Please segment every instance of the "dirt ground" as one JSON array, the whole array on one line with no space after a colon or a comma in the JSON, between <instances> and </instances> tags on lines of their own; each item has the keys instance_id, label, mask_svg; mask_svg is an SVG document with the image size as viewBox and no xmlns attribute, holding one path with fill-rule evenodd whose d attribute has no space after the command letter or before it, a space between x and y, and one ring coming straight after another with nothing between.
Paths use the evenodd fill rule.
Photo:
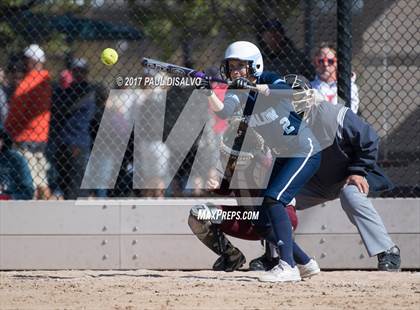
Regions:
<instances>
[{"instance_id":1,"label":"dirt ground","mask_svg":"<svg viewBox=\"0 0 420 310\"><path fill-rule=\"evenodd\" d=\"M167 271L138 270L134 271L20 271L0 272L0 309L312 309L420 309L420 272L385 273L362 271L344 271L324 272L312 278L298 283L272 284L258 282L256 272L240 272L228 273L208 271Z\"/></svg>"}]
</instances>

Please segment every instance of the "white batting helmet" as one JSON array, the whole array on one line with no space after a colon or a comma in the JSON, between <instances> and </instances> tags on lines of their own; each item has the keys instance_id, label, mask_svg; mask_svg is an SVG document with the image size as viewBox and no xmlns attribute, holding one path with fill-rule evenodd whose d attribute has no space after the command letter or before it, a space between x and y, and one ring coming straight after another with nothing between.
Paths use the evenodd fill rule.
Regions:
<instances>
[{"instance_id":1,"label":"white batting helmet","mask_svg":"<svg viewBox=\"0 0 420 310\"><path fill-rule=\"evenodd\" d=\"M248 61L249 65L249 75L256 77L260 76L263 71L263 60L262 55L258 47L254 44L250 42L246 41L236 41L228 46L225 52L224 59L221 67L221 71L222 75L228 75L229 71L228 64L228 60L233 59Z\"/></svg>"}]
</instances>

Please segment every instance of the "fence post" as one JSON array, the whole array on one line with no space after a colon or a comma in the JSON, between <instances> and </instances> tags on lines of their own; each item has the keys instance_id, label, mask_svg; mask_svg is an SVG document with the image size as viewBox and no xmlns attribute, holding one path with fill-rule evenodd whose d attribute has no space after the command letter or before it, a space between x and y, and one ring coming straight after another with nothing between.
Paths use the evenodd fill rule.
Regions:
<instances>
[{"instance_id":1,"label":"fence post","mask_svg":"<svg viewBox=\"0 0 420 310\"><path fill-rule=\"evenodd\" d=\"M304 5L304 14L305 36L305 55L307 59L311 59L311 52L313 51L314 45L314 22L313 7L314 9L313 1L309 0L305 0Z\"/></svg>"},{"instance_id":2,"label":"fence post","mask_svg":"<svg viewBox=\"0 0 420 310\"><path fill-rule=\"evenodd\" d=\"M337 0L337 42L338 74L337 78L338 96L343 99L347 107L350 107L351 99L351 79L352 69L351 65L352 55L352 0Z\"/></svg>"}]
</instances>

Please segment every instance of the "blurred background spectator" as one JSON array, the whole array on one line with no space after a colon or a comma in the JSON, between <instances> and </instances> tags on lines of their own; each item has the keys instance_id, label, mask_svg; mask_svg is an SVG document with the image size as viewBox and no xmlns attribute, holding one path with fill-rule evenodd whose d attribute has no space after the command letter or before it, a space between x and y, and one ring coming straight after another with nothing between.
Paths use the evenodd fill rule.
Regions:
<instances>
[{"instance_id":1,"label":"blurred background spectator","mask_svg":"<svg viewBox=\"0 0 420 310\"><path fill-rule=\"evenodd\" d=\"M47 181L46 172L48 168L48 163L44 154L48 136L50 118L51 98L52 93L49 72L43 67L46 60L44 51L36 44L33 44L24 49L23 56L23 60L25 67L25 73L23 77L20 81L15 81L15 87L9 100L9 109L5 124L5 128L9 131L19 151L27 158L36 190L35 189L35 199L47 199L51 196ZM15 79L19 79L19 68L14 72Z\"/></svg>"},{"instance_id":2,"label":"blurred background spectator","mask_svg":"<svg viewBox=\"0 0 420 310\"><path fill-rule=\"evenodd\" d=\"M219 160L220 145L223 134L229 126L227 120L219 118L209 107L208 110L208 115L203 115L200 117L205 117L205 121L211 125L211 130L204 130L199 141L195 147L200 147L202 151L201 155L198 151L194 160L198 163L199 167L197 170L195 175L191 175L189 182L184 190L184 195L197 197L213 195L208 191L205 183L209 174L213 173L214 169L218 164ZM229 86L226 83L212 82L212 87L217 97L222 101ZM210 77L218 79L222 79L219 68L213 66L206 69L205 74Z\"/></svg>"},{"instance_id":3,"label":"blurred background spectator","mask_svg":"<svg viewBox=\"0 0 420 310\"><path fill-rule=\"evenodd\" d=\"M322 43L315 53L314 62L317 74L312 83L313 88L317 89L322 99L337 105L338 100L337 95L337 54L335 48L330 44L326 43ZM358 86L355 83L356 76L353 72L351 83L351 108L354 113L357 114L359 106Z\"/></svg>"},{"instance_id":4,"label":"blurred background spectator","mask_svg":"<svg viewBox=\"0 0 420 310\"><path fill-rule=\"evenodd\" d=\"M164 198L166 195L166 187L164 182L162 178L158 177L152 177L151 179L150 177L148 184L149 188L147 189L143 189L141 192L142 196L147 198L151 197L156 198Z\"/></svg>"},{"instance_id":5,"label":"blurred background spectator","mask_svg":"<svg viewBox=\"0 0 420 310\"><path fill-rule=\"evenodd\" d=\"M171 151L167 145L161 141L165 138L165 128L162 132L162 128L167 126L167 122L168 116L163 114L166 111L172 114L168 117L173 117L172 113L177 110L168 110L168 105L171 101L171 99L166 100L166 91L169 87L164 83L160 86L145 85L145 90L139 93L138 103L139 111L139 118L135 120L141 125L141 129L137 131L142 138L138 140L135 138L135 142L139 144L139 153L135 153L139 161L140 171L135 171L136 175L134 179L135 184L144 184L148 189L140 192L142 196L153 195L154 197L159 196L164 196L166 185L171 181L169 178L169 171L171 163ZM164 73L158 73L153 70L145 70L144 75L165 81L169 77ZM160 120L166 119L163 125ZM142 180L141 182L137 183L138 180ZM155 120L157 116L159 120Z\"/></svg>"},{"instance_id":6,"label":"blurred background spectator","mask_svg":"<svg viewBox=\"0 0 420 310\"><path fill-rule=\"evenodd\" d=\"M62 84L55 90L53 98L53 111L52 134L50 144L54 145L55 151L52 157L53 166L57 173L57 183L58 187L63 193L65 199L75 199L81 195L86 195L86 193L82 193L80 187L85 170L92 143L90 132L90 124L94 115L96 106L95 97L95 89L88 79L89 70L87 61L82 58L77 58L72 61L70 69L70 73L72 77L71 83L66 87Z\"/></svg>"},{"instance_id":7,"label":"blurred background spectator","mask_svg":"<svg viewBox=\"0 0 420 310\"><path fill-rule=\"evenodd\" d=\"M262 52L264 59L264 70L268 71L272 71L282 75L291 74L301 74L311 80L315 77L315 71L309 59L298 49L290 38L286 34L282 24L278 19L272 19L267 21L258 27L257 36L257 40Z\"/></svg>"},{"instance_id":8,"label":"blurred background spectator","mask_svg":"<svg viewBox=\"0 0 420 310\"><path fill-rule=\"evenodd\" d=\"M0 67L0 125L1 127L4 123L7 115L8 109L7 100L7 96L6 92L7 82L4 69Z\"/></svg>"},{"instance_id":9,"label":"blurred background spectator","mask_svg":"<svg viewBox=\"0 0 420 310\"><path fill-rule=\"evenodd\" d=\"M136 91L131 89L127 89L123 86L116 85L109 93L100 85L95 85L95 90L96 112L91 122L90 131L96 147L107 152L100 151L93 156L89 164L87 173L88 179L93 179L98 188L92 190L91 195L98 197L122 197L131 196L133 188L132 185L133 144L132 121L133 109L138 99ZM122 163L119 161L119 148L123 148L124 152ZM117 172L117 179L114 186L110 186L113 184L113 175ZM121 142L125 137L130 137L127 144ZM97 136L100 127L101 129L101 136Z\"/></svg>"},{"instance_id":10,"label":"blurred background spectator","mask_svg":"<svg viewBox=\"0 0 420 310\"><path fill-rule=\"evenodd\" d=\"M6 131L3 126L0 125L0 200L7 200L11 199L18 200L28 200L33 198L34 192L33 182L28 164L25 158L19 153L13 150L12 149L12 140L10 136Z\"/></svg>"},{"instance_id":11,"label":"blurred background spectator","mask_svg":"<svg viewBox=\"0 0 420 310\"><path fill-rule=\"evenodd\" d=\"M26 69L24 59L23 52L18 52L20 53L15 53L10 55L6 69L6 78L4 82L4 88L7 102L6 103L7 108L6 109L8 113L9 107L9 102L10 98L22 80L25 75ZM7 113L6 113L4 121L7 117Z\"/></svg>"},{"instance_id":12,"label":"blurred background spectator","mask_svg":"<svg viewBox=\"0 0 420 310\"><path fill-rule=\"evenodd\" d=\"M67 53L65 56L65 69L60 72L59 77L59 82L60 86L64 89L70 87L70 86L73 81L72 66L74 59L72 53Z\"/></svg>"}]
</instances>

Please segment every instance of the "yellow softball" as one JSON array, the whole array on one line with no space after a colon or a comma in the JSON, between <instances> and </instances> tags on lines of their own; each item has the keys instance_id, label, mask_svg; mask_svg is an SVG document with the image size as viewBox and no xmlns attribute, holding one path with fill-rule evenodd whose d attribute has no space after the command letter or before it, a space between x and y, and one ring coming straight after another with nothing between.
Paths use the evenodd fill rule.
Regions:
<instances>
[{"instance_id":1,"label":"yellow softball","mask_svg":"<svg viewBox=\"0 0 420 310\"><path fill-rule=\"evenodd\" d=\"M110 66L115 64L118 60L118 54L115 49L109 48L105 48L107 49L104 49L101 55L101 60L105 65Z\"/></svg>"}]
</instances>

